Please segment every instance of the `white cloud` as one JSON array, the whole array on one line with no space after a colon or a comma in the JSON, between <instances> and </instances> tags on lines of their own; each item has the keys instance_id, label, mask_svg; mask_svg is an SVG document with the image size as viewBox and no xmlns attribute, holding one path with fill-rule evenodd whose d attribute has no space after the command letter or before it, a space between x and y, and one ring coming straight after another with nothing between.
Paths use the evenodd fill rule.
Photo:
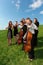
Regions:
<instances>
[{"instance_id":1,"label":"white cloud","mask_svg":"<svg viewBox=\"0 0 43 65\"><path fill-rule=\"evenodd\" d=\"M17 0L15 5L17 9L18 11L20 7L20 0Z\"/></svg>"},{"instance_id":2,"label":"white cloud","mask_svg":"<svg viewBox=\"0 0 43 65\"><path fill-rule=\"evenodd\" d=\"M29 8L32 8L34 10L40 7L41 7L42 3L43 5L43 0L33 0L33 3L29 5Z\"/></svg>"},{"instance_id":3,"label":"white cloud","mask_svg":"<svg viewBox=\"0 0 43 65\"><path fill-rule=\"evenodd\" d=\"M12 0L11 3L14 4L17 9L18 11L20 7L20 2L21 4L20 0Z\"/></svg>"},{"instance_id":4,"label":"white cloud","mask_svg":"<svg viewBox=\"0 0 43 65\"><path fill-rule=\"evenodd\" d=\"M43 11L40 11L40 14L43 14Z\"/></svg>"}]
</instances>

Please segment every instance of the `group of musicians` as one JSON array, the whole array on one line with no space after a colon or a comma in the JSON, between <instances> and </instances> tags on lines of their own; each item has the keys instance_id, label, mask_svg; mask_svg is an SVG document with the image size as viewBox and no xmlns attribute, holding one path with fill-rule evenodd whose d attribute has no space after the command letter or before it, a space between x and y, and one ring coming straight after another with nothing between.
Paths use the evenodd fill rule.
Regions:
<instances>
[{"instance_id":1,"label":"group of musicians","mask_svg":"<svg viewBox=\"0 0 43 65\"><path fill-rule=\"evenodd\" d=\"M35 58L35 55L34 55L34 49L37 46L38 27L39 27L39 22L38 21L37 18L34 18L34 22L32 22L32 20L30 18L27 18L25 19L23 18L18 25L18 22L16 21L16 24L14 25L12 24L12 21L9 21L9 24L8 24L8 34L7 34L7 37L8 37L8 43L10 45L12 44L12 41L11 41L13 37L12 28L14 29L14 36L17 42L16 42L16 45L18 43L19 44L18 39L20 38L22 42L21 43L23 44L23 47L22 50L24 50L24 44L27 44L28 43L29 44L30 43L31 44L31 50L30 51L28 51L28 56L29 56L31 62ZM21 32L20 33L18 32L18 27L19 27ZM21 34L21 32L23 32L23 35L21 37L20 34ZM27 39L29 40L27 41ZM31 32L29 33L29 32ZM28 34L27 33L28 33ZM30 33L31 33L31 34ZM29 34L30 34L30 35ZM29 37L30 37L30 38ZM20 40L19 40L20 41ZM29 41L30 40L30 41ZM26 42L27 41L27 42Z\"/></svg>"}]
</instances>

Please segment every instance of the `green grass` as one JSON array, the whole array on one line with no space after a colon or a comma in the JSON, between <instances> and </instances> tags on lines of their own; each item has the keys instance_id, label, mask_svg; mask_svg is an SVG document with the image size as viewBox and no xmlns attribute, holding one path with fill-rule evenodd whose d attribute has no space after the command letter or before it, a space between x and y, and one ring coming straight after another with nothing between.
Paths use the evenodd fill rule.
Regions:
<instances>
[{"instance_id":1,"label":"green grass","mask_svg":"<svg viewBox=\"0 0 43 65\"><path fill-rule=\"evenodd\" d=\"M43 26L40 26L39 29L38 42L38 46L39 47L35 48L35 55L36 59L31 62L29 61L28 54L23 51L22 50L22 45L18 46L20 45L13 45L15 43L14 39L12 39L13 43L12 44L12 46L8 46L7 37L7 31L2 30L4 31L0 31L0 65L43 65Z\"/></svg>"}]
</instances>

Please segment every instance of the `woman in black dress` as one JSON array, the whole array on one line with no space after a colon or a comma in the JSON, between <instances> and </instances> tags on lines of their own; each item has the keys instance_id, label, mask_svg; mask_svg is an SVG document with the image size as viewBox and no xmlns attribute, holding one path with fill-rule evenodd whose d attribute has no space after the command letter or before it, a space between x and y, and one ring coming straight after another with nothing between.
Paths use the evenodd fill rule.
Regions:
<instances>
[{"instance_id":1,"label":"woman in black dress","mask_svg":"<svg viewBox=\"0 0 43 65\"><path fill-rule=\"evenodd\" d=\"M16 24L13 26L14 30L14 38L17 42L18 32L18 22L16 20Z\"/></svg>"},{"instance_id":2,"label":"woman in black dress","mask_svg":"<svg viewBox=\"0 0 43 65\"><path fill-rule=\"evenodd\" d=\"M12 41L11 41L13 36L12 35L12 21L9 21L8 27L8 31L7 35L8 39L8 45L11 45Z\"/></svg>"},{"instance_id":3,"label":"woman in black dress","mask_svg":"<svg viewBox=\"0 0 43 65\"><path fill-rule=\"evenodd\" d=\"M38 39L37 38L38 34L38 30L35 30L35 48L37 45ZM37 19L38 18L34 18L34 24L38 27L39 27L39 23Z\"/></svg>"}]
</instances>

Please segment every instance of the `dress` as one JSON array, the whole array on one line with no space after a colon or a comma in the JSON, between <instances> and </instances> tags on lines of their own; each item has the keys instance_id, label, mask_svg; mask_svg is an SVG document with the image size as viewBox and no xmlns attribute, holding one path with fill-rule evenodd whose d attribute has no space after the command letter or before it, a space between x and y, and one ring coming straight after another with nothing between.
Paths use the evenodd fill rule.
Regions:
<instances>
[{"instance_id":1,"label":"dress","mask_svg":"<svg viewBox=\"0 0 43 65\"><path fill-rule=\"evenodd\" d=\"M15 37L18 33L18 29L17 26L14 26L14 35Z\"/></svg>"},{"instance_id":2,"label":"dress","mask_svg":"<svg viewBox=\"0 0 43 65\"><path fill-rule=\"evenodd\" d=\"M8 29L8 34L7 32L8 39L11 39L13 37L12 32L12 30L9 26Z\"/></svg>"}]
</instances>

